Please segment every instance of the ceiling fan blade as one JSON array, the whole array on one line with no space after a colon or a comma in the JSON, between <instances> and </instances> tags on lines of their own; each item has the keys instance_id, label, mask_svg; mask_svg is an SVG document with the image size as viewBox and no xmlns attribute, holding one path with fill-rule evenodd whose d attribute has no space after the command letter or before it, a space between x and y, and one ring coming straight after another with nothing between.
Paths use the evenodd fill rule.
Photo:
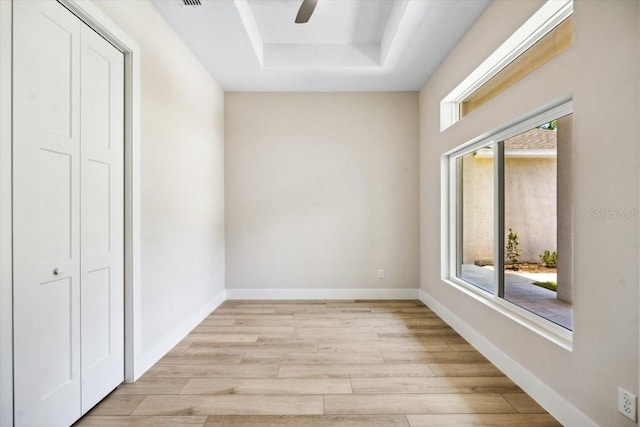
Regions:
<instances>
[{"instance_id":1,"label":"ceiling fan blade","mask_svg":"<svg viewBox=\"0 0 640 427\"><path fill-rule=\"evenodd\" d=\"M317 4L317 0L303 0L295 20L295 23L307 23L312 15Z\"/></svg>"}]
</instances>

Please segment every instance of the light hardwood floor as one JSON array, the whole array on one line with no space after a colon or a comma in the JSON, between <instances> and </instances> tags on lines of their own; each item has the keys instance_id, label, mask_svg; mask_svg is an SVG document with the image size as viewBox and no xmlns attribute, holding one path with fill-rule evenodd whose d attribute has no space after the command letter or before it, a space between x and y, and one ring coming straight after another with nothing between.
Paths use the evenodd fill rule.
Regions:
<instances>
[{"instance_id":1,"label":"light hardwood floor","mask_svg":"<svg viewBox=\"0 0 640 427\"><path fill-rule=\"evenodd\" d=\"M334 426L347 427L406 426L558 426L554 419L420 301L227 301L209 316L137 382L121 386L76 424L82 426L289 426Z\"/></svg>"}]
</instances>

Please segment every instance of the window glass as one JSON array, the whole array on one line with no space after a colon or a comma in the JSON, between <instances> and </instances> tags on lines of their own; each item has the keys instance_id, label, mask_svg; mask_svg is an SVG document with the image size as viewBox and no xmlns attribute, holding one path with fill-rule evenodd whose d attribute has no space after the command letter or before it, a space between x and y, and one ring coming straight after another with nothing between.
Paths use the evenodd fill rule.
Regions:
<instances>
[{"instance_id":1,"label":"window glass","mask_svg":"<svg viewBox=\"0 0 640 427\"><path fill-rule=\"evenodd\" d=\"M493 293L494 285L494 201L494 149L492 145L477 150L460 157L457 162L459 170L459 195L458 210L459 232L459 246L457 268L458 277L488 292Z\"/></svg>"},{"instance_id":2,"label":"window glass","mask_svg":"<svg viewBox=\"0 0 640 427\"><path fill-rule=\"evenodd\" d=\"M572 328L572 311L570 302L558 297L558 288L571 285L558 281L558 166L558 144L569 141L559 141L561 135L571 131L563 128L571 125L571 120L561 119L546 123L504 141L504 298L509 301L568 329Z\"/></svg>"}]
</instances>

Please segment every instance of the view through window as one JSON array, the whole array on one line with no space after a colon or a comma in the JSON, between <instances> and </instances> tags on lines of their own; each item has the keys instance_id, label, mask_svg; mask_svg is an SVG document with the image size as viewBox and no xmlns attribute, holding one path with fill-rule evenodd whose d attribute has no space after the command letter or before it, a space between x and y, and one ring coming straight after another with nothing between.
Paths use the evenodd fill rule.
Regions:
<instances>
[{"instance_id":1,"label":"view through window","mask_svg":"<svg viewBox=\"0 0 640 427\"><path fill-rule=\"evenodd\" d=\"M456 187L454 191L456 204L456 276L484 291L497 296L568 330L572 328L571 234L571 176L572 114L568 114L495 142L482 146L455 158Z\"/></svg>"}]
</instances>

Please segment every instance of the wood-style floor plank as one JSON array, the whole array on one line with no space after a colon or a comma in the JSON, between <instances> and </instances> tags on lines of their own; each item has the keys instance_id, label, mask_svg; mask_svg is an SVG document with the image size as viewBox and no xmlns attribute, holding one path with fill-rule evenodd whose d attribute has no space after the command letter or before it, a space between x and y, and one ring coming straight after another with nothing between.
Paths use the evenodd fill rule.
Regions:
<instances>
[{"instance_id":1,"label":"wood-style floor plank","mask_svg":"<svg viewBox=\"0 0 640 427\"><path fill-rule=\"evenodd\" d=\"M101 416L87 416L78 421L74 426L85 427L203 427L207 420L207 416L178 416L174 417L168 416Z\"/></svg>"},{"instance_id":2,"label":"wood-style floor plank","mask_svg":"<svg viewBox=\"0 0 640 427\"><path fill-rule=\"evenodd\" d=\"M524 427L561 427L561 424L548 414L462 414L421 414L419 415L407 415L408 420L411 427L476 427L483 426Z\"/></svg>"},{"instance_id":3,"label":"wood-style floor plank","mask_svg":"<svg viewBox=\"0 0 640 427\"><path fill-rule=\"evenodd\" d=\"M312 392L316 394L342 394L351 393L351 384L348 378L312 378L308 379L298 378L191 378L181 390L179 394L203 394L207 395L220 394L254 394L263 395L282 394L286 395L299 394L308 394ZM519 391L511 389L505 391Z\"/></svg>"},{"instance_id":4,"label":"wood-style floor plank","mask_svg":"<svg viewBox=\"0 0 640 427\"><path fill-rule=\"evenodd\" d=\"M508 393L502 394L516 410L521 413L531 414L538 413L545 413L546 411L536 402L528 395L523 392L518 393Z\"/></svg>"},{"instance_id":5,"label":"wood-style floor plank","mask_svg":"<svg viewBox=\"0 0 640 427\"><path fill-rule=\"evenodd\" d=\"M236 320L232 318L228 319L220 319L213 317L208 317L200 323L200 326L230 326L234 324L235 324Z\"/></svg>"},{"instance_id":6,"label":"wood-style floor plank","mask_svg":"<svg viewBox=\"0 0 640 427\"><path fill-rule=\"evenodd\" d=\"M492 364L488 362L483 363L431 363L429 366L436 376L451 377L463 376L468 377L505 376L502 372Z\"/></svg>"},{"instance_id":7,"label":"wood-style floor plank","mask_svg":"<svg viewBox=\"0 0 640 427\"><path fill-rule=\"evenodd\" d=\"M486 359L479 352L467 352L437 351L433 352L427 351L404 351L400 352L383 352L382 355L386 363L399 363L403 362L424 363L450 363L473 362L486 362Z\"/></svg>"},{"instance_id":8,"label":"wood-style floor plank","mask_svg":"<svg viewBox=\"0 0 640 427\"><path fill-rule=\"evenodd\" d=\"M201 353L187 350L180 354L171 353L165 356L158 361L158 364L188 364L197 363L220 364L238 364L242 362L243 352L233 352L222 350L211 352Z\"/></svg>"},{"instance_id":9,"label":"wood-style floor plank","mask_svg":"<svg viewBox=\"0 0 640 427\"><path fill-rule=\"evenodd\" d=\"M173 416L192 415L310 415L323 413L323 395L179 395L175 396L149 395L133 410L132 415L169 415Z\"/></svg>"},{"instance_id":10,"label":"wood-style floor plank","mask_svg":"<svg viewBox=\"0 0 640 427\"><path fill-rule=\"evenodd\" d=\"M407 377L403 378L393 377L374 377L370 378L351 378L352 389L354 394L378 394L401 393L518 393L522 390L507 377Z\"/></svg>"},{"instance_id":11,"label":"wood-style floor plank","mask_svg":"<svg viewBox=\"0 0 640 427\"><path fill-rule=\"evenodd\" d=\"M383 356L378 352L361 352L349 353L343 352L339 353L333 352L320 352L314 353L310 352L302 353L256 353L246 354L242 361L244 363L268 363L291 364L333 364L337 363L368 364L380 364L385 362Z\"/></svg>"},{"instance_id":12,"label":"wood-style floor plank","mask_svg":"<svg viewBox=\"0 0 640 427\"><path fill-rule=\"evenodd\" d=\"M200 325L193 330L194 333L225 334L259 334L279 335L288 336L293 334L296 328L293 326L250 326L232 325L228 326Z\"/></svg>"},{"instance_id":13,"label":"wood-style floor plank","mask_svg":"<svg viewBox=\"0 0 640 427\"><path fill-rule=\"evenodd\" d=\"M188 378L155 377L143 377L134 383L124 384L115 391L114 394L140 394L144 395L153 394L177 394L186 385Z\"/></svg>"},{"instance_id":14,"label":"wood-style floor plank","mask_svg":"<svg viewBox=\"0 0 640 427\"><path fill-rule=\"evenodd\" d=\"M329 426L334 427L409 427L407 419L404 415L319 415L315 416L210 416L206 422L205 427L325 427Z\"/></svg>"},{"instance_id":15,"label":"wood-style floor plank","mask_svg":"<svg viewBox=\"0 0 640 427\"><path fill-rule=\"evenodd\" d=\"M113 393L97 405L90 411L89 415L128 415L149 395L131 395L117 394Z\"/></svg>"},{"instance_id":16,"label":"wood-style floor plank","mask_svg":"<svg viewBox=\"0 0 640 427\"><path fill-rule=\"evenodd\" d=\"M363 317L352 319L331 319L338 322L339 326L346 327L363 327L367 328L378 327L389 327L398 326L405 327L408 329L417 329L433 327L443 327L448 326L441 318L417 316L419 317L411 318L377 317L368 318Z\"/></svg>"},{"instance_id":17,"label":"wood-style floor plank","mask_svg":"<svg viewBox=\"0 0 640 427\"><path fill-rule=\"evenodd\" d=\"M452 351L476 351L476 350L471 344L465 343L447 343L447 344Z\"/></svg>"},{"instance_id":18,"label":"wood-style floor plank","mask_svg":"<svg viewBox=\"0 0 640 427\"><path fill-rule=\"evenodd\" d=\"M155 364L144 376L169 377L238 377L242 378L261 377L273 377L277 376L279 368L279 364L194 364L174 364L167 363L163 364Z\"/></svg>"},{"instance_id":19,"label":"wood-style floor plank","mask_svg":"<svg viewBox=\"0 0 640 427\"><path fill-rule=\"evenodd\" d=\"M78 422L78 426L277 427L289 426L322 427L522 426L543 427L560 425L549 414L420 301L331 300L327 301L226 301L134 383L121 386Z\"/></svg>"},{"instance_id":20,"label":"wood-style floor plank","mask_svg":"<svg viewBox=\"0 0 640 427\"><path fill-rule=\"evenodd\" d=\"M318 351L323 352L346 352L351 353L370 352L374 351L383 353L398 352L418 352L422 351L429 352L440 352L451 351L449 344L441 341L425 342L416 342L392 343L376 341L366 342L359 342L355 343L346 341L348 342L326 342L319 345Z\"/></svg>"},{"instance_id":21,"label":"wood-style floor plank","mask_svg":"<svg viewBox=\"0 0 640 427\"><path fill-rule=\"evenodd\" d=\"M318 378L316 377L337 378L366 377L397 377L420 376L435 376L428 364L290 364L286 364L281 366L278 377L287 378Z\"/></svg>"},{"instance_id":22,"label":"wood-style floor plank","mask_svg":"<svg viewBox=\"0 0 640 427\"><path fill-rule=\"evenodd\" d=\"M284 340L281 344L273 343L214 343L195 343L186 350L182 352L179 356L186 360L193 358L212 356L212 357L219 356L235 357L241 360L244 355L251 352L272 353L296 353L311 352L316 353L320 350L317 343L308 342L288 343ZM171 354L171 358L178 359L175 355Z\"/></svg>"},{"instance_id":23,"label":"wood-style floor plank","mask_svg":"<svg viewBox=\"0 0 640 427\"><path fill-rule=\"evenodd\" d=\"M325 395L324 400L324 410L326 414L409 414L432 413L512 413L517 411L500 394L488 394L476 393L470 394L460 393L458 394L408 394L344 395Z\"/></svg>"},{"instance_id":24,"label":"wood-style floor plank","mask_svg":"<svg viewBox=\"0 0 640 427\"><path fill-rule=\"evenodd\" d=\"M205 332L201 333L197 332L192 332L184 338L183 342L226 342L230 343L251 342L256 342L258 338L259 334L244 334L240 333L236 334L220 333L211 333Z\"/></svg>"},{"instance_id":25,"label":"wood-style floor plank","mask_svg":"<svg viewBox=\"0 0 640 427\"><path fill-rule=\"evenodd\" d=\"M338 327L342 326L339 319L289 319L285 320L281 319L258 319L238 319L234 321L233 325L242 326L278 326L285 327L308 328L321 328Z\"/></svg>"}]
</instances>

